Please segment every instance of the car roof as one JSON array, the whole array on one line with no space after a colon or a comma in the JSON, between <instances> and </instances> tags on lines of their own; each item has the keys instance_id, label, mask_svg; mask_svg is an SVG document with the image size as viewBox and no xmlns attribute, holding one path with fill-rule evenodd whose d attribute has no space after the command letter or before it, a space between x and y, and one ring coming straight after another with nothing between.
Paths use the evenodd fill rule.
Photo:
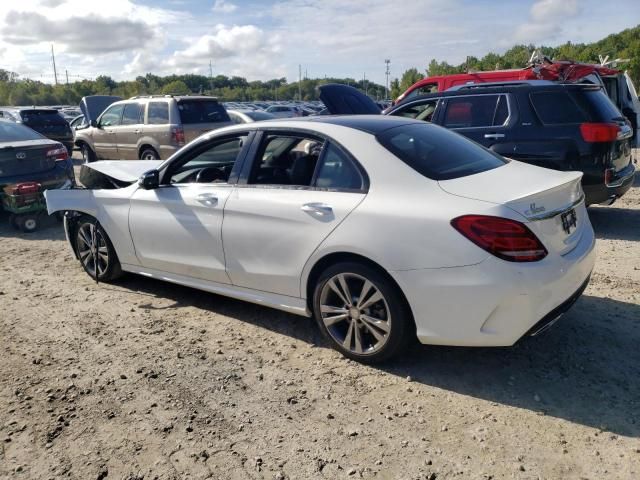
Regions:
<instances>
[{"instance_id":1,"label":"car roof","mask_svg":"<svg viewBox=\"0 0 640 480\"><path fill-rule=\"evenodd\" d=\"M489 83L482 83L466 85L462 86L463 88L450 89L445 91L426 94L408 98L395 105L394 109L399 106L425 99L429 99L456 96L485 94L508 93L527 91L552 91L560 89L571 90L598 90L602 88L600 85L584 83L574 84L567 84L550 82L540 83L535 83L524 81L515 81L511 82Z\"/></svg>"}]
</instances>

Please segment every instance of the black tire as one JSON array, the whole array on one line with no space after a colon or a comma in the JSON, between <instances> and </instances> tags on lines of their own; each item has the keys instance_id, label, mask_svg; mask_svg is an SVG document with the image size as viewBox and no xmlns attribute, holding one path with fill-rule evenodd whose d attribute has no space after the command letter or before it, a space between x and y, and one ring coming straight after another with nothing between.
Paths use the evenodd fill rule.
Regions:
<instances>
[{"instance_id":1,"label":"black tire","mask_svg":"<svg viewBox=\"0 0 640 480\"><path fill-rule=\"evenodd\" d=\"M314 316L321 331L335 349L347 357L362 363L372 364L386 361L404 349L415 336L415 327L409 307L401 292L391 279L377 269L362 263L352 262L342 262L327 268L319 277L314 288L313 303ZM344 279L351 294L347 300L341 283ZM326 304L324 308L326 318L323 319L321 304L324 300ZM369 304L379 294L381 299ZM341 295L333 288L330 282L340 290ZM347 315L343 320L335 321L336 318ZM344 347L348 337L349 348ZM328 307L337 309L328 312ZM341 342L341 332L345 342ZM357 352L359 342L361 352ZM349 338L349 329L353 330ZM346 299L349 303L342 305Z\"/></svg>"},{"instance_id":2,"label":"black tire","mask_svg":"<svg viewBox=\"0 0 640 480\"><path fill-rule=\"evenodd\" d=\"M140 159L143 160L159 160L160 158L156 150L150 147L146 147L148 148L143 149L140 155Z\"/></svg>"},{"instance_id":3,"label":"black tire","mask_svg":"<svg viewBox=\"0 0 640 480\"><path fill-rule=\"evenodd\" d=\"M83 216L78 219L75 225L73 237L74 247L79 258L81 265L85 271L91 278L95 278L95 270L96 265L93 259L93 248L91 244L93 240L92 234L95 230L95 237L100 248L98 270L98 280L101 282L110 282L115 280L123 275L120 263L115 250L108 236L102 227L98 224L96 230L96 219L88 216Z\"/></svg>"},{"instance_id":4,"label":"black tire","mask_svg":"<svg viewBox=\"0 0 640 480\"><path fill-rule=\"evenodd\" d=\"M84 164L85 163L90 163L96 161L96 155L89 145L85 143L81 143L80 148Z\"/></svg>"},{"instance_id":5,"label":"black tire","mask_svg":"<svg viewBox=\"0 0 640 480\"><path fill-rule=\"evenodd\" d=\"M20 230L25 233L31 233L37 230L40 225L40 219L38 215L32 214L22 214L17 217L16 221Z\"/></svg>"},{"instance_id":6,"label":"black tire","mask_svg":"<svg viewBox=\"0 0 640 480\"><path fill-rule=\"evenodd\" d=\"M18 222L19 216L15 214L10 214L9 218L9 222L11 225L15 230L19 230L20 228Z\"/></svg>"}]
</instances>

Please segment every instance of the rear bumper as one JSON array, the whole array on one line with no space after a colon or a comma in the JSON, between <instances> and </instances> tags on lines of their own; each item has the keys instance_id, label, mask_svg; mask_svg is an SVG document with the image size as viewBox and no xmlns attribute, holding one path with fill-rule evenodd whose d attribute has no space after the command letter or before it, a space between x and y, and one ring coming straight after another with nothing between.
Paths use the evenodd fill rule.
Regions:
<instances>
[{"instance_id":1,"label":"rear bumper","mask_svg":"<svg viewBox=\"0 0 640 480\"><path fill-rule=\"evenodd\" d=\"M540 262L518 264L507 262L491 256L479 264L461 267L390 272L403 291L411 307L416 325L418 339L426 344L469 346L510 346L533 329L543 319L549 322L548 316L554 316L558 309L573 303L577 297L576 293L586 284L595 262L595 237L590 226L584 233L576 248L564 256L551 254Z\"/></svg>"},{"instance_id":2,"label":"rear bumper","mask_svg":"<svg viewBox=\"0 0 640 480\"><path fill-rule=\"evenodd\" d=\"M44 189L54 189L59 188L67 182L75 183L75 178L72 161L69 159L64 162L57 162L56 166L52 169L44 172L32 173L2 177L0 177L0 189L6 185L11 185L26 182L37 182L41 184Z\"/></svg>"},{"instance_id":3,"label":"rear bumper","mask_svg":"<svg viewBox=\"0 0 640 480\"><path fill-rule=\"evenodd\" d=\"M583 185L583 189L585 193L586 200L586 204L590 205L610 202L623 196L633 185L636 169L634 164L630 163L628 167L618 173L617 177L613 179L609 185L604 184L592 185Z\"/></svg>"}]
</instances>

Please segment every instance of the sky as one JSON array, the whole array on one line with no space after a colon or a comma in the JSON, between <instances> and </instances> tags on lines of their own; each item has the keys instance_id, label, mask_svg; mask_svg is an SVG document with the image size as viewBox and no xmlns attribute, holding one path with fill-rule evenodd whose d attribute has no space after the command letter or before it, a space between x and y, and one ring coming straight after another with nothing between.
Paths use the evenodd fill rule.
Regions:
<instances>
[{"instance_id":1,"label":"sky","mask_svg":"<svg viewBox=\"0 0 640 480\"><path fill-rule=\"evenodd\" d=\"M0 0L0 68L18 73L21 77L53 82L50 46L54 47L59 81L64 81L67 72L71 81L107 74L117 80L131 79L149 72L160 75L187 73L237 75L254 81L285 77L290 81L297 81L299 64L308 77L363 77L381 84L385 82L385 58L390 60L391 79L400 76L405 69L416 67L423 72L431 58L460 64L468 54L480 57L491 51L500 53L517 43L555 45L567 42L591 42L640 23L640 0L634 0L474 0L282 0L272 1L244 0Z\"/></svg>"}]
</instances>

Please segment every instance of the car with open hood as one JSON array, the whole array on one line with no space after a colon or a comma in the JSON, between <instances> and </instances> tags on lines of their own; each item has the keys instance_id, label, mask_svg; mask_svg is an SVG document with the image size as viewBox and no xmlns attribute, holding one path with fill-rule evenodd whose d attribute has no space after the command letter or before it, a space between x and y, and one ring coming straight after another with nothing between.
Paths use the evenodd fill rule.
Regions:
<instances>
[{"instance_id":1,"label":"car with open hood","mask_svg":"<svg viewBox=\"0 0 640 480\"><path fill-rule=\"evenodd\" d=\"M601 203L610 204L627 192L633 184L635 169L632 146L634 132L629 122L614 105L600 86L591 84L563 84L542 80L525 80L516 82L486 83L459 86L449 90L410 98L386 110L385 115L428 121L443 126L469 138L497 153L513 159L554 170L583 172L582 183L588 205ZM321 98L332 114L367 114L380 113L379 107L368 97L354 88L346 85L331 84L319 87Z\"/></svg>"},{"instance_id":2,"label":"car with open hood","mask_svg":"<svg viewBox=\"0 0 640 480\"><path fill-rule=\"evenodd\" d=\"M377 116L324 116L250 123L220 129L201 136L165 161L103 161L82 165L84 189L45 192L49 212L65 211L64 228L74 254L87 274L99 282L110 282L127 271L315 318L327 341L344 355L362 362L378 362L403 352L408 342L417 337L423 344L505 346L546 329L575 302L587 284L595 259L595 237L585 207L579 172L556 172L505 158L439 126L403 117Z\"/></svg>"}]
</instances>

